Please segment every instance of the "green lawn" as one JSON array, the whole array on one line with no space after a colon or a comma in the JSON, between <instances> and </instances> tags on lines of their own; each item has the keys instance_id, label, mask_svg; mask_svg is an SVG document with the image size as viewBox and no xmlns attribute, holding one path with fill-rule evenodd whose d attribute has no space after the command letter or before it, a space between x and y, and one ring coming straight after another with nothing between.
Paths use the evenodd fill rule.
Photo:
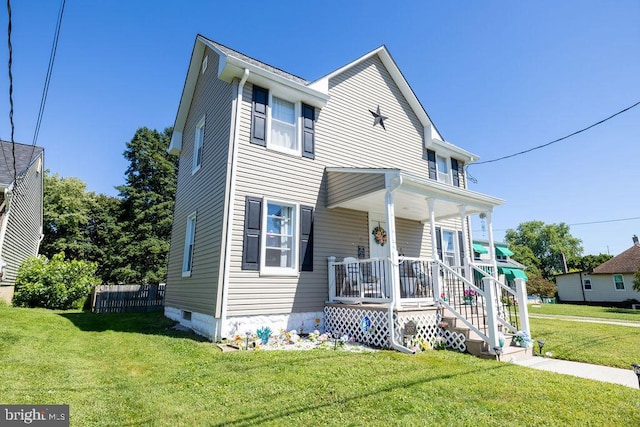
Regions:
<instances>
[{"instance_id":1,"label":"green lawn","mask_svg":"<svg viewBox=\"0 0 640 427\"><path fill-rule=\"evenodd\" d=\"M70 405L72 426L108 425L180 426L319 425L493 425L497 426L544 425L640 425L640 390L545 372L446 351L430 351L414 356L388 351L356 354L331 350L221 353L213 344L169 330L171 324L159 314L98 315L78 312L55 312L37 309L18 309L0 305L0 403L44 404L65 403Z\"/></svg>"},{"instance_id":2,"label":"green lawn","mask_svg":"<svg viewBox=\"0 0 640 427\"><path fill-rule=\"evenodd\" d=\"M529 305L529 314L563 315L600 318L619 320L636 321L640 322L640 310L635 310L606 307L579 305L563 304L543 304L539 305Z\"/></svg>"}]
</instances>

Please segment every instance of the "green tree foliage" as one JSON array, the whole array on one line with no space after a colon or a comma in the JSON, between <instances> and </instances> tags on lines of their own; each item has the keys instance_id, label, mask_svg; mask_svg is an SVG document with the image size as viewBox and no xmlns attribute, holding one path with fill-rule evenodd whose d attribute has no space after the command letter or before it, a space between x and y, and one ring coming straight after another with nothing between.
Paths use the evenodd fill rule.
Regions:
<instances>
[{"instance_id":1,"label":"green tree foliage","mask_svg":"<svg viewBox=\"0 0 640 427\"><path fill-rule=\"evenodd\" d=\"M178 162L178 157L167 154L166 149L170 141L172 130L167 128L163 133L143 127L138 129L133 138L128 144L124 156L130 164L126 171L126 185L118 187L122 204L121 217L122 233L118 243L121 248L122 262L116 273L121 280L136 283L158 283L166 280L167 263L171 231Z\"/></svg>"},{"instance_id":2,"label":"green tree foliage","mask_svg":"<svg viewBox=\"0 0 640 427\"><path fill-rule=\"evenodd\" d=\"M636 272L634 276L633 287L633 289L637 291L638 292L640 292L640 265L639 268Z\"/></svg>"},{"instance_id":3,"label":"green tree foliage","mask_svg":"<svg viewBox=\"0 0 640 427\"><path fill-rule=\"evenodd\" d=\"M597 255L586 255L580 258L576 258L571 260L567 262L570 271L579 271L592 272L594 268L602 264L612 258L614 256L607 254L602 254Z\"/></svg>"},{"instance_id":4,"label":"green tree foliage","mask_svg":"<svg viewBox=\"0 0 640 427\"><path fill-rule=\"evenodd\" d=\"M66 260L62 252L53 256L50 260L42 255L38 257L29 257L22 263L18 271L13 299L13 305L23 307L42 307L52 309L59 309L82 308L83 305L93 286L100 281L95 275L96 267L95 263L73 260Z\"/></svg>"},{"instance_id":5,"label":"green tree foliage","mask_svg":"<svg viewBox=\"0 0 640 427\"><path fill-rule=\"evenodd\" d=\"M89 211L89 220L84 227L84 233L92 243L92 249L87 258L88 261L92 261L97 263L97 275L100 277L103 284L118 284L119 282L116 272L123 261L123 258L119 244L122 232L119 220L121 209L121 202L118 198L107 196L102 194L92 195Z\"/></svg>"},{"instance_id":6,"label":"green tree foliage","mask_svg":"<svg viewBox=\"0 0 640 427\"><path fill-rule=\"evenodd\" d=\"M555 284L548 280L547 280L540 276L534 276L529 278L527 282L527 293L530 295L538 295L542 297L554 297L557 291L557 288Z\"/></svg>"},{"instance_id":7,"label":"green tree foliage","mask_svg":"<svg viewBox=\"0 0 640 427\"><path fill-rule=\"evenodd\" d=\"M87 235L83 232L83 228L89 220L91 199L91 194L86 192L86 184L78 178L62 178L58 174L50 175L47 169L44 178L44 196L43 229L44 237L40 246L40 253L50 258L60 252L64 252L67 258L76 259L84 259L91 251L91 243Z\"/></svg>"},{"instance_id":8,"label":"green tree foliage","mask_svg":"<svg viewBox=\"0 0 640 427\"><path fill-rule=\"evenodd\" d=\"M527 266L527 271L533 274L537 270L544 279L550 279L556 274L562 272L562 254L564 254L568 264L581 257L583 250L580 239L574 237L570 234L569 226L564 223L554 224L546 224L541 221L528 221L520 224L516 230L508 229L505 235L505 239L514 254L513 259Z\"/></svg>"}]
</instances>

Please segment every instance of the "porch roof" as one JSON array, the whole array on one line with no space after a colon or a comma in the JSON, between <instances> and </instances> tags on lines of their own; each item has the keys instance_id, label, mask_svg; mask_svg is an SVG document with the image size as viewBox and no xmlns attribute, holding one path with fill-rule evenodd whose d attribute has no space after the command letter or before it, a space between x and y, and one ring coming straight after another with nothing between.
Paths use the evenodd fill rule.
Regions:
<instances>
[{"instance_id":1,"label":"porch roof","mask_svg":"<svg viewBox=\"0 0 640 427\"><path fill-rule=\"evenodd\" d=\"M435 203L435 217L437 221L460 216L460 207L465 207L468 215L491 211L496 206L503 204L504 200L415 175L399 169L355 168L327 168L327 204L330 209L339 207L363 211L385 212L385 192L389 189L397 186L394 196L395 216L425 222L429 221L428 199L433 199Z\"/></svg>"}]
</instances>

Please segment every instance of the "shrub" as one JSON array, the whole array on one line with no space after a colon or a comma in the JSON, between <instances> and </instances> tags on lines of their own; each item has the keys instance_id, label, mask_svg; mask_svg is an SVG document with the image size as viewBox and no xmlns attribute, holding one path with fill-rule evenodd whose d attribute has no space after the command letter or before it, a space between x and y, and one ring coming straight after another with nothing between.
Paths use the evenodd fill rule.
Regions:
<instances>
[{"instance_id":1,"label":"shrub","mask_svg":"<svg viewBox=\"0 0 640 427\"><path fill-rule=\"evenodd\" d=\"M540 276L534 276L529 279L527 283L527 293L530 295L538 295L541 297L554 297L556 293L557 289L556 285Z\"/></svg>"},{"instance_id":2,"label":"shrub","mask_svg":"<svg viewBox=\"0 0 640 427\"><path fill-rule=\"evenodd\" d=\"M30 257L21 264L16 279L16 285L12 305L22 307L42 307L52 309L59 309L82 308L92 288L98 281L95 275L97 266L95 263L75 260L65 260L63 252L55 255L49 261L46 256Z\"/></svg>"}]
</instances>

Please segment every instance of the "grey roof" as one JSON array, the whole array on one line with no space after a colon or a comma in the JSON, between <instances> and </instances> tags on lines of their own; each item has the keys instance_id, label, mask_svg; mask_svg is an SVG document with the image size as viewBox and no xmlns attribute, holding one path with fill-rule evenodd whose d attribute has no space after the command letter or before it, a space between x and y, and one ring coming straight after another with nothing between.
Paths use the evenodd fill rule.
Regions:
<instances>
[{"instance_id":1,"label":"grey roof","mask_svg":"<svg viewBox=\"0 0 640 427\"><path fill-rule=\"evenodd\" d=\"M303 85L308 85L308 81L300 77L255 59L205 37L201 35L199 36L205 39L226 55L231 56L253 65Z\"/></svg>"},{"instance_id":2,"label":"grey roof","mask_svg":"<svg viewBox=\"0 0 640 427\"><path fill-rule=\"evenodd\" d=\"M14 180L14 159L13 155L15 147L15 167L18 176L22 175L28 168L31 164L44 150L42 147L17 143L12 146L11 142L0 140L0 147L2 152L0 154L0 185L9 186Z\"/></svg>"}]
</instances>

